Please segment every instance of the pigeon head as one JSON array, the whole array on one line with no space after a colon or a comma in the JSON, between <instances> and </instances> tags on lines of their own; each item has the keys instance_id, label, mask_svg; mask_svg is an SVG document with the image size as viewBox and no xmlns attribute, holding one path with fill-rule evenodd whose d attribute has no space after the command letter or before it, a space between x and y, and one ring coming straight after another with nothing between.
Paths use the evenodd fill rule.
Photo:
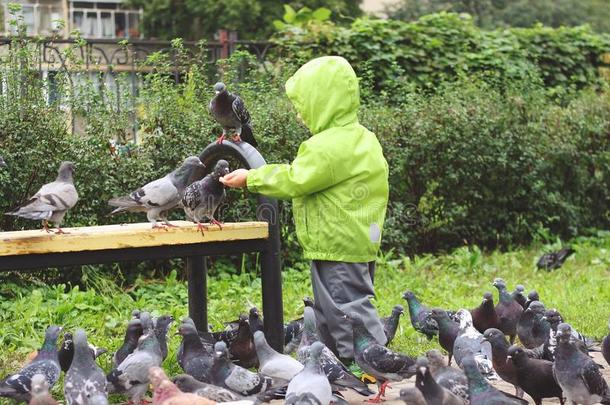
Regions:
<instances>
[{"instance_id":1,"label":"pigeon head","mask_svg":"<svg viewBox=\"0 0 610 405\"><path fill-rule=\"evenodd\" d=\"M156 321L156 325L155 327L159 332L166 333L172 322L173 324L174 318L170 315L163 315L159 317L158 317Z\"/></svg>"},{"instance_id":2,"label":"pigeon head","mask_svg":"<svg viewBox=\"0 0 610 405\"><path fill-rule=\"evenodd\" d=\"M193 167L200 167L204 168L205 166L197 156L189 156L183 161L182 166Z\"/></svg>"},{"instance_id":3,"label":"pigeon head","mask_svg":"<svg viewBox=\"0 0 610 405\"><path fill-rule=\"evenodd\" d=\"M311 358L317 362L317 361L320 357L322 353L324 348L324 344L318 341L316 341L311 345L310 350L310 354Z\"/></svg>"},{"instance_id":4,"label":"pigeon head","mask_svg":"<svg viewBox=\"0 0 610 405\"><path fill-rule=\"evenodd\" d=\"M65 333L64 334L63 345L64 350L69 350L70 346L71 345L73 341L73 337L72 333L68 332L67 332Z\"/></svg>"},{"instance_id":5,"label":"pigeon head","mask_svg":"<svg viewBox=\"0 0 610 405\"><path fill-rule=\"evenodd\" d=\"M53 325L54 326L49 326L46 330L45 335L45 339L50 340L54 342L56 342L62 329L61 327Z\"/></svg>"},{"instance_id":6,"label":"pigeon head","mask_svg":"<svg viewBox=\"0 0 610 405\"><path fill-rule=\"evenodd\" d=\"M31 392L32 396L36 397L36 396L48 394L49 388L49 384L46 378L43 374L35 374L31 380Z\"/></svg>"},{"instance_id":7,"label":"pigeon head","mask_svg":"<svg viewBox=\"0 0 610 405\"><path fill-rule=\"evenodd\" d=\"M545 308L543 304L539 301L532 301L526 310L526 311L530 312L528 311L534 312L534 313L543 315L545 312Z\"/></svg>"},{"instance_id":8,"label":"pigeon head","mask_svg":"<svg viewBox=\"0 0 610 405\"><path fill-rule=\"evenodd\" d=\"M407 300L408 301L416 299L416 297L413 291L407 290L402 295L403 299Z\"/></svg>"},{"instance_id":9,"label":"pigeon head","mask_svg":"<svg viewBox=\"0 0 610 405\"><path fill-rule=\"evenodd\" d=\"M460 325L460 329L461 327L463 329L473 325L473 323L472 316L469 310L465 309L461 309L456 312L456 316L459 321Z\"/></svg>"},{"instance_id":10,"label":"pigeon head","mask_svg":"<svg viewBox=\"0 0 610 405\"><path fill-rule=\"evenodd\" d=\"M64 181L70 180L72 179L74 174L75 174L75 166L73 162L67 161L63 161L60 165L58 172L57 180Z\"/></svg>"},{"instance_id":11,"label":"pigeon head","mask_svg":"<svg viewBox=\"0 0 610 405\"><path fill-rule=\"evenodd\" d=\"M535 290L533 290L529 292L527 298L531 301L539 301L539 295L537 291Z\"/></svg>"},{"instance_id":12,"label":"pigeon head","mask_svg":"<svg viewBox=\"0 0 610 405\"><path fill-rule=\"evenodd\" d=\"M259 318L260 316L258 309L255 307L251 307L249 311L249 316L252 318Z\"/></svg>"},{"instance_id":13,"label":"pigeon head","mask_svg":"<svg viewBox=\"0 0 610 405\"><path fill-rule=\"evenodd\" d=\"M485 331L483 335L485 340L489 342L493 347L498 347L507 346L508 343L503 332L498 329L494 328L490 328Z\"/></svg>"},{"instance_id":14,"label":"pigeon head","mask_svg":"<svg viewBox=\"0 0 610 405\"><path fill-rule=\"evenodd\" d=\"M148 333L153 330L154 325L151 316L149 312L144 311L140 313L140 319L144 333Z\"/></svg>"},{"instance_id":15,"label":"pigeon head","mask_svg":"<svg viewBox=\"0 0 610 405\"><path fill-rule=\"evenodd\" d=\"M220 159L216 164L214 168L214 177L219 178L224 176L230 173L229 163L225 160Z\"/></svg>"},{"instance_id":16,"label":"pigeon head","mask_svg":"<svg viewBox=\"0 0 610 405\"><path fill-rule=\"evenodd\" d=\"M435 349L433 349L426 352L426 358L428 359L429 367L434 370L435 369L439 369L445 367L445 362L444 358L442 354L439 350Z\"/></svg>"},{"instance_id":17,"label":"pigeon head","mask_svg":"<svg viewBox=\"0 0 610 405\"><path fill-rule=\"evenodd\" d=\"M90 349L88 345L87 338L85 331L82 329L77 329L74 336L74 341L75 353L78 352L83 354L91 352L90 351Z\"/></svg>"},{"instance_id":18,"label":"pigeon head","mask_svg":"<svg viewBox=\"0 0 610 405\"><path fill-rule=\"evenodd\" d=\"M427 371L428 371L428 367L429 363L427 358L422 356L417 358L416 363L416 367L417 373L421 375L423 377L425 376Z\"/></svg>"},{"instance_id":19,"label":"pigeon head","mask_svg":"<svg viewBox=\"0 0 610 405\"><path fill-rule=\"evenodd\" d=\"M515 286L515 292L522 294L525 290L525 287L523 285L519 284Z\"/></svg>"},{"instance_id":20,"label":"pigeon head","mask_svg":"<svg viewBox=\"0 0 610 405\"><path fill-rule=\"evenodd\" d=\"M392 314L395 315L400 315L404 314L404 309L402 305L396 305L393 307Z\"/></svg>"},{"instance_id":21,"label":"pigeon head","mask_svg":"<svg viewBox=\"0 0 610 405\"><path fill-rule=\"evenodd\" d=\"M224 358L228 358L228 352L226 344L221 341L214 344L214 358L217 359Z\"/></svg>"},{"instance_id":22,"label":"pigeon head","mask_svg":"<svg viewBox=\"0 0 610 405\"><path fill-rule=\"evenodd\" d=\"M222 82L217 82L214 86L214 90L215 94L219 94L227 90L225 84Z\"/></svg>"},{"instance_id":23,"label":"pigeon head","mask_svg":"<svg viewBox=\"0 0 610 405\"><path fill-rule=\"evenodd\" d=\"M498 289L500 291L506 290L506 283L503 279L499 278L494 279L494 280L492 285Z\"/></svg>"},{"instance_id":24,"label":"pigeon head","mask_svg":"<svg viewBox=\"0 0 610 405\"><path fill-rule=\"evenodd\" d=\"M132 319L139 319L140 315L140 310L136 309L134 309L131 314L132 315Z\"/></svg>"},{"instance_id":25,"label":"pigeon head","mask_svg":"<svg viewBox=\"0 0 610 405\"><path fill-rule=\"evenodd\" d=\"M195 325L190 323L183 320L183 321L178 329L178 334L182 336L198 335L197 329L196 329Z\"/></svg>"},{"instance_id":26,"label":"pigeon head","mask_svg":"<svg viewBox=\"0 0 610 405\"><path fill-rule=\"evenodd\" d=\"M264 333L261 331L256 331L253 335L253 340L256 347L258 349L267 347L267 342Z\"/></svg>"},{"instance_id":27,"label":"pigeon head","mask_svg":"<svg viewBox=\"0 0 610 405\"><path fill-rule=\"evenodd\" d=\"M430 315L434 320L438 322L442 320L449 319L449 317L446 311L442 309L438 308L433 308L431 311L431 315Z\"/></svg>"},{"instance_id":28,"label":"pigeon head","mask_svg":"<svg viewBox=\"0 0 610 405\"><path fill-rule=\"evenodd\" d=\"M485 292L483 296L483 304L489 301L491 301L493 304L493 296L491 292Z\"/></svg>"},{"instance_id":29,"label":"pigeon head","mask_svg":"<svg viewBox=\"0 0 610 405\"><path fill-rule=\"evenodd\" d=\"M553 329L554 330L556 330L558 325L562 322L563 322L563 319L560 313L555 309L549 309L551 310L547 310L544 314L543 320L547 320Z\"/></svg>"},{"instance_id":30,"label":"pigeon head","mask_svg":"<svg viewBox=\"0 0 610 405\"><path fill-rule=\"evenodd\" d=\"M515 366L519 367L524 365L527 361L528 357L526 352L520 347L516 345L512 345L508 350L507 355L507 361L512 361Z\"/></svg>"},{"instance_id":31,"label":"pigeon head","mask_svg":"<svg viewBox=\"0 0 610 405\"><path fill-rule=\"evenodd\" d=\"M304 302L305 307L314 307L314 300L312 298L308 297L304 297L303 300L303 304Z\"/></svg>"},{"instance_id":32,"label":"pigeon head","mask_svg":"<svg viewBox=\"0 0 610 405\"><path fill-rule=\"evenodd\" d=\"M138 319L133 319L129 321L127 328L127 334L130 336L139 335L143 333L141 321Z\"/></svg>"},{"instance_id":33,"label":"pigeon head","mask_svg":"<svg viewBox=\"0 0 610 405\"><path fill-rule=\"evenodd\" d=\"M557 328L557 332L556 336L559 342L569 342L571 338L572 334L572 329L570 325L566 323L560 323Z\"/></svg>"},{"instance_id":34,"label":"pigeon head","mask_svg":"<svg viewBox=\"0 0 610 405\"><path fill-rule=\"evenodd\" d=\"M187 374L179 374L172 378L173 383L183 392L193 392L200 386L200 382L193 377Z\"/></svg>"}]
</instances>

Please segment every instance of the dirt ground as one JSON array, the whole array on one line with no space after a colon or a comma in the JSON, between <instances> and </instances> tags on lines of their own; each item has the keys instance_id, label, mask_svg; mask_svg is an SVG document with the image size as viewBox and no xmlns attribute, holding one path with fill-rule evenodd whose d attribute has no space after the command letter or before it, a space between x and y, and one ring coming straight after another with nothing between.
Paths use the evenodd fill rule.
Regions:
<instances>
[{"instance_id":1,"label":"dirt ground","mask_svg":"<svg viewBox=\"0 0 610 405\"><path fill-rule=\"evenodd\" d=\"M399 392L401 388L409 387L414 385L415 377L412 377L411 379L389 385L393 388L386 391L386 400L388 405L397 404L403 404L403 402L398 400ZM606 367L602 371L606 380L610 385L610 368L599 352L592 353L592 354L596 362ZM350 391L345 393L345 396L349 403L355 405L366 404L365 398ZM492 382L492 385L504 391L514 394L514 387L502 380ZM558 399L544 399L542 404L559 404ZM531 403L534 404L533 400L526 394L525 398ZM372 391L376 391L375 386L371 386Z\"/></svg>"}]
</instances>

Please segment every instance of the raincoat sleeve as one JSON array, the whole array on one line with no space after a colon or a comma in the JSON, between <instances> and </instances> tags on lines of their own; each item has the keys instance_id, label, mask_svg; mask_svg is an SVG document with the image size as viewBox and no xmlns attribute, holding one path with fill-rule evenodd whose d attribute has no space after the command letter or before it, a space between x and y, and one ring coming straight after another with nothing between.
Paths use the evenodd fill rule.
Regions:
<instances>
[{"instance_id":1,"label":"raincoat sleeve","mask_svg":"<svg viewBox=\"0 0 610 405\"><path fill-rule=\"evenodd\" d=\"M250 170L247 179L247 187L249 191L280 199L291 199L311 194L325 189L343 180L337 177L328 163L330 159L321 151L317 151L306 143L302 143L292 164L268 164L256 169Z\"/></svg>"}]
</instances>

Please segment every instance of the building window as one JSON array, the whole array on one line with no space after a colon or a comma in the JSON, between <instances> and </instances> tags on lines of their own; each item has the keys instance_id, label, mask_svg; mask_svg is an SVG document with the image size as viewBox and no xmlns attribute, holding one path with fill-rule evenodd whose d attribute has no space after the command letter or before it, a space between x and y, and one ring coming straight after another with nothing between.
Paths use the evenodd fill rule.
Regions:
<instances>
[{"instance_id":1,"label":"building window","mask_svg":"<svg viewBox=\"0 0 610 405\"><path fill-rule=\"evenodd\" d=\"M72 2L70 12L73 29L78 29L85 38L140 38L140 24L142 11L119 9L120 3L94 3ZM87 8L77 6L88 4Z\"/></svg>"}]
</instances>

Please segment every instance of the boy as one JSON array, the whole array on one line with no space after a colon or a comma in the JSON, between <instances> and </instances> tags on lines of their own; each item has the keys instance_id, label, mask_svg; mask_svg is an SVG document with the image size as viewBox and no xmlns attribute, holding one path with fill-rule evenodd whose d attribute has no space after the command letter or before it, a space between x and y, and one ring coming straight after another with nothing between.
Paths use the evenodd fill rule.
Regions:
<instances>
[{"instance_id":1,"label":"boy","mask_svg":"<svg viewBox=\"0 0 610 405\"><path fill-rule=\"evenodd\" d=\"M369 298L374 295L373 283L376 255L379 247L388 198L388 167L376 136L358 122L357 114L360 102L358 80L350 64L342 57L328 56L315 59L302 66L286 83L286 92L301 118L313 135L301 144L292 164L269 164L253 170L238 169L220 179L228 187L247 187L250 191L281 199L292 199L297 236L303 248L305 258L312 260L311 275L318 326L322 340L345 362L353 361L352 327L343 319L343 315L352 312L361 314L369 331L381 345L386 342L383 327Z\"/></svg>"}]
</instances>

